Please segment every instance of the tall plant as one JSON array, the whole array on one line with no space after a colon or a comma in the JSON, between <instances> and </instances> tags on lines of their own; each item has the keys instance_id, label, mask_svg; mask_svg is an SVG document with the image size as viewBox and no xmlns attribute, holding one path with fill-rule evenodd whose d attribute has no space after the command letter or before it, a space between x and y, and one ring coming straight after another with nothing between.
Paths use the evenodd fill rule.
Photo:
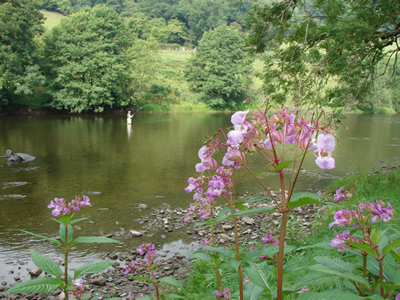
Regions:
<instances>
[{"instance_id":1,"label":"tall plant","mask_svg":"<svg viewBox=\"0 0 400 300\"><path fill-rule=\"evenodd\" d=\"M205 220L199 223L211 225L212 236L210 245L204 248L213 252L213 256L206 256L205 260L213 260L217 266L218 261L216 254L220 254L228 257L236 267L239 277L239 293L240 299L244 299L245 291L243 284L243 269L245 269L250 281L254 283L259 282L260 289L253 284L253 293L266 294L282 299L283 295L283 268L288 217L295 208L310 204L319 203L319 196L309 193L294 194L294 189L307 154L312 151L315 157L316 164L323 169L331 169L335 167L335 161L332 154L336 144L335 133L336 124L332 115L323 112L310 114L307 121L299 111L290 114L287 109L274 110L268 102L264 110L256 106L256 112L250 115L248 111L239 111L233 114L231 120L234 128L226 134L221 129L213 135L204 137L204 145L199 152L200 163L196 165L196 171L202 175L189 178L189 185L185 190L189 193L193 193L194 202L190 206L186 220L196 215ZM279 239L269 239L270 244L278 246L270 248L261 248L256 251L249 252L241 250L239 243L239 228L237 219L242 216L256 213L278 213L281 217ZM273 201L274 207L247 208L246 203L237 201L237 189L243 168L255 179ZM213 230L215 224L233 218L234 222L235 250L234 255L228 254L226 250L216 246ZM280 197L274 195L259 176L265 172L273 172L280 178ZM251 262L251 258L260 255L272 256L277 253L277 260L275 266L271 268L263 264L258 264ZM250 168L248 155L259 155L264 162L259 170L255 171ZM217 198L224 198L230 207L221 211L215 219L215 202ZM220 279L219 268L217 267L217 296L221 295L227 299L228 291L224 290ZM213 157L219 151L225 151L221 167ZM285 177L286 170L290 170L290 178ZM251 202L263 199L262 197L246 201ZM197 253L195 257L205 257Z\"/></svg>"},{"instance_id":2,"label":"tall plant","mask_svg":"<svg viewBox=\"0 0 400 300\"><path fill-rule=\"evenodd\" d=\"M87 237L83 236L75 238L72 225L87 218L73 219L75 215L83 206L91 206L88 196L77 196L69 202L62 198L55 198L48 206L52 211L52 215L60 219L53 218L59 225L59 236L60 240L47 237L26 231L25 232L44 239L51 242L60 248L64 255L63 271L58 264L51 260L34 251L31 252L32 259L36 266L48 274L52 275L52 277L47 277L37 278L30 281L18 283L6 291L6 293L48 293L59 288L65 293L65 299L69 300L69 294L73 294L78 299L82 299L84 288L83 280L78 278L85 274L99 273L112 265L114 262L94 262L88 263L74 271L74 276L71 278L68 272L69 256L72 247L79 243L119 243L119 241L110 238L102 237Z\"/></svg>"}]
</instances>

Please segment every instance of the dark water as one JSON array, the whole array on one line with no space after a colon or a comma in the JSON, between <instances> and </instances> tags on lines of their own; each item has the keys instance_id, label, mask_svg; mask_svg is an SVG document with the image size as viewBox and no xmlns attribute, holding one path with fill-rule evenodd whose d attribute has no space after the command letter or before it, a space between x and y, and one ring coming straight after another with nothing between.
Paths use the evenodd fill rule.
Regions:
<instances>
[{"instance_id":1,"label":"dark water","mask_svg":"<svg viewBox=\"0 0 400 300\"><path fill-rule=\"evenodd\" d=\"M90 197L93 208L83 208L79 216L88 218L90 222L82 223L79 235L94 235L105 234L122 229L141 230L136 219L145 214L149 214L152 208L187 208L192 198L182 190L187 184L187 178L195 174L194 165L198 162L197 151L201 146L200 137L230 126L230 114L199 114L140 114L135 117L130 128L126 124L125 115L85 116L74 117L68 116L0 117L0 153L10 148L15 152L24 152L35 156L36 160L21 164L8 164L4 158L0 160L0 279L10 277L8 273L17 260L30 261L29 252L33 250L56 257L58 252L47 243L20 231L25 230L55 237L58 226L51 218L51 211L46 207L54 197L72 199L75 194L84 194ZM345 122L349 130L340 129L338 133L342 148L334 151L337 169L330 171L319 170L310 154L304 167L308 172L298 184L297 191L322 188L331 180L354 172L379 169L381 164L400 164L400 116L375 116L351 115ZM103 251L112 249L121 251L126 247L160 239L153 237L144 237L130 241L123 241L124 245L107 249L94 245L82 248L72 257L79 261L93 258ZM172 232L166 242L166 246L191 242L178 232ZM241 186L242 191L255 192L259 189L248 175ZM273 175L261 175L266 185L276 189L278 183ZM137 206L142 203L150 206L150 210L142 211ZM254 165L262 162L254 161Z\"/></svg>"}]
</instances>

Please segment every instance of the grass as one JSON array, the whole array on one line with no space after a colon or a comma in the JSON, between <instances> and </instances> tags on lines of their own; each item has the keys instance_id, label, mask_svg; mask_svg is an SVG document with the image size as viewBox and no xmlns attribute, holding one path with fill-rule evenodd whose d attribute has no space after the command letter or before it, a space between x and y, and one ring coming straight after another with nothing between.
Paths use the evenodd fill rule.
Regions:
<instances>
[{"instance_id":1,"label":"grass","mask_svg":"<svg viewBox=\"0 0 400 300\"><path fill-rule=\"evenodd\" d=\"M334 194L337 189L343 186L352 187L358 199L363 202L369 201L374 202L382 199L392 205L396 211L400 211L400 203L399 199L400 193L400 168L395 168L387 167L378 172L354 175L335 181L327 187L327 191L330 195ZM192 271L184 284L187 289L183 296L187 299L215 299L215 281L211 280L212 272L212 268L208 263L197 261L193 264ZM301 239L301 243L297 243L297 247L313 245L325 242L325 244L334 238L333 230L328 230L328 224L333 221L333 214L339 209L332 207L325 207L325 210L320 210L312 225L311 234ZM341 255L336 249L329 246L305 249L286 255L287 264L286 269L294 268L299 265L312 264L316 263L314 257L319 256L340 257ZM321 276L318 280L318 289L321 291L340 288L344 288L340 280L330 277ZM307 270L296 269L294 272L286 272L284 282L286 286L297 284L301 278L307 276ZM236 282L237 278L233 276L225 277L226 286L231 287L237 286Z\"/></svg>"},{"instance_id":2,"label":"grass","mask_svg":"<svg viewBox=\"0 0 400 300\"><path fill-rule=\"evenodd\" d=\"M45 18L45 20L44 25L47 30L49 30L60 23L62 19L67 18L67 17L61 14L53 12L45 11L47 10L43 10L41 11Z\"/></svg>"}]
</instances>

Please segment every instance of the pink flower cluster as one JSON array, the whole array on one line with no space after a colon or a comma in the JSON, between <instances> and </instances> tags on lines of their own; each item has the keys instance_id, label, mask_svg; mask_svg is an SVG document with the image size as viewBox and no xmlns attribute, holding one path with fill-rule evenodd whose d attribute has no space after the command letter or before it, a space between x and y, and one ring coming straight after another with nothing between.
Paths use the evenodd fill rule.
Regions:
<instances>
[{"instance_id":1,"label":"pink flower cluster","mask_svg":"<svg viewBox=\"0 0 400 300\"><path fill-rule=\"evenodd\" d=\"M147 269L151 269L155 259L158 255L156 250L154 244L146 243L148 244L143 244L139 246L139 254L143 256L144 255L145 262ZM143 265L143 262L134 260L136 261L132 261L128 264L125 267L124 275L126 276L130 273L134 271L137 267Z\"/></svg>"},{"instance_id":2,"label":"pink flower cluster","mask_svg":"<svg viewBox=\"0 0 400 300\"><path fill-rule=\"evenodd\" d=\"M314 150L314 154L316 158L316 164L323 169L331 169L335 167L335 161L332 155L336 144L334 134L335 136L334 124L330 123L328 118L320 121L322 115L316 120L312 121L307 121L298 115L288 113L287 109L274 114L270 117L267 117L268 109L263 112L261 110L256 114L248 116L249 111L239 111L234 113L231 118L233 129L228 132L226 142L221 142L218 138L214 138L199 150L198 155L201 161L196 166L196 172L202 172L209 170L215 171L218 167L216 160L212 158L213 154L225 148L226 152L222 161L222 165L239 169L246 161L246 153L251 153L256 151L264 153L263 157L274 163L278 163L278 157L276 153L276 148L278 144L298 144L302 150ZM320 133L316 139L317 132L321 132Z\"/></svg>"},{"instance_id":3,"label":"pink flower cluster","mask_svg":"<svg viewBox=\"0 0 400 300\"><path fill-rule=\"evenodd\" d=\"M191 177L188 180L189 185L185 189L186 193L193 193L193 200L196 202L189 204L188 213L185 217L185 222L197 215L203 220L209 219L212 215L213 208L215 199L216 199L222 196L228 196L229 194L228 189L233 185L231 178L232 174L232 170L221 167L216 170L216 175L208 176L200 176L196 178ZM204 193L205 187L207 189Z\"/></svg>"},{"instance_id":4,"label":"pink flower cluster","mask_svg":"<svg viewBox=\"0 0 400 300\"><path fill-rule=\"evenodd\" d=\"M53 200L51 200L49 205L46 207L54 209L52 211L52 215L55 216L59 216L60 214L67 215L71 215L80 210L81 207L86 206L93 206L89 203L89 199L88 197L83 195L82 198L79 196L77 196L69 202L62 198L54 198L54 202Z\"/></svg>"},{"instance_id":5,"label":"pink flower cluster","mask_svg":"<svg viewBox=\"0 0 400 300\"><path fill-rule=\"evenodd\" d=\"M229 288L225 288L223 292L221 294L221 292L217 290L215 291L216 293L216 298L218 299L222 299L227 300L231 299L231 293Z\"/></svg>"},{"instance_id":6,"label":"pink flower cluster","mask_svg":"<svg viewBox=\"0 0 400 300\"><path fill-rule=\"evenodd\" d=\"M357 227L361 226L364 233L364 238L368 237L368 229L371 223L375 222L379 219L384 222L388 222L393 217L394 213L393 209L390 204L381 200L374 203L369 202L365 203L360 203L357 210L350 210L344 209L335 213L333 222L328 225L330 230L335 224L339 227L346 225ZM335 232L335 238L330 242L330 246L337 247L339 252L344 252L344 249L352 247L345 241L361 242L356 237L350 236L350 230L346 230L339 234ZM336 192L337 197L342 197L340 188L339 196Z\"/></svg>"}]
</instances>

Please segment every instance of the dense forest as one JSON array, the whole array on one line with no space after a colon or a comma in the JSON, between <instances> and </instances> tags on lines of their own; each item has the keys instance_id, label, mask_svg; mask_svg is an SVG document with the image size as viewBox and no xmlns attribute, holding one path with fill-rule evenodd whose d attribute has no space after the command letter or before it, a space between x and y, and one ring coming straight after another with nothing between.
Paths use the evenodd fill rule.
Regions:
<instances>
[{"instance_id":1,"label":"dense forest","mask_svg":"<svg viewBox=\"0 0 400 300\"><path fill-rule=\"evenodd\" d=\"M204 103L214 109L233 108L249 96L269 97L279 103L292 103L296 105L314 105L337 108L348 107L375 111L383 106L400 111L398 95L400 83L397 57L400 49L398 38L400 34L400 3L396 0L367 1L363 0L285 0L281 1L205 0L0 0L0 113L39 110L46 110L77 113L98 112L126 109L139 109L150 103L162 106L169 105L163 100L178 97L189 89L197 102ZM191 54L174 70L165 70L165 63L160 57L160 50L165 48L183 50ZM65 16L57 26L45 28L43 14L46 10ZM252 81L256 75L263 84L255 91ZM253 72L254 61L258 62L257 73ZM173 85L167 76L177 79ZM185 87L178 87L184 81Z\"/></svg>"}]
</instances>

